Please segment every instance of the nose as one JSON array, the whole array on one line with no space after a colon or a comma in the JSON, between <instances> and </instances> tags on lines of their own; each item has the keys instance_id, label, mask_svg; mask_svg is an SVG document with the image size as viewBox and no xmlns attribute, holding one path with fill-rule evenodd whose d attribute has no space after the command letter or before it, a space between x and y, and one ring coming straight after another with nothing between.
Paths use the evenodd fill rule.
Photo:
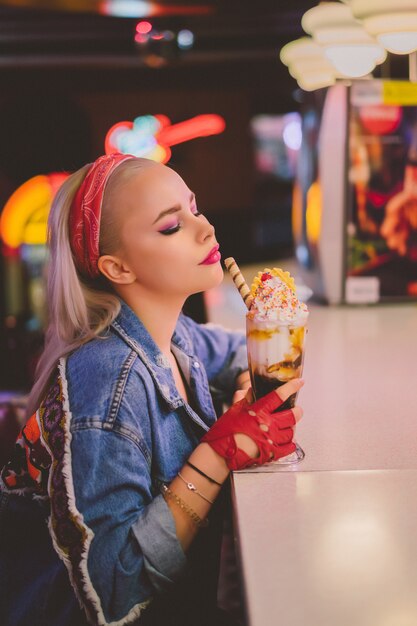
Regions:
<instances>
[{"instance_id":1,"label":"nose","mask_svg":"<svg viewBox=\"0 0 417 626\"><path fill-rule=\"evenodd\" d=\"M198 233L198 240L202 242L204 242L211 238L214 238L215 234L215 229L213 225L207 220L204 216L202 220L201 218L200 227Z\"/></svg>"}]
</instances>

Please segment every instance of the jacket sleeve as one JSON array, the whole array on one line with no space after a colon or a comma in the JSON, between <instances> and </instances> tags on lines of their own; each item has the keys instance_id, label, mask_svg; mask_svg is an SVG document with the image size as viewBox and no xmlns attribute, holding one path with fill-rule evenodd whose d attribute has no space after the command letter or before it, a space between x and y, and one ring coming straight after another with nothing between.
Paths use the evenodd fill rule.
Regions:
<instances>
[{"instance_id":1,"label":"jacket sleeve","mask_svg":"<svg viewBox=\"0 0 417 626\"><path fill-rule=\"evenodd\" d=\"M81 570L84 574L82 582L74 585L85 606L92 606L98 624L116 623L120 626L138 617L152 597L164 591L180 578L186 564L186 558L176 535L175 522L171 512L164 499L152 486L150 470L151 460L148 446L145 442L147 435L141 436L140 424L149 424L146 400L134 402L128 388L130 384L138 385L129 377L118 412L124 420L115 419L112 423L91 417L75 419L71 427L71 472L67 472L68 490L73 492L74 509L83 521L82 533L88 538L84 541ZM75 568L78 563L72 562L69 567ZM77 576L72 576L73 580L77 583Z\"/></svg>"},{"instance_id":2,"label":"jacket sleeve","mask_svg":"<svg viewBox=\"0 0 417 626\"><path fill-rule=\"evenodd\" d=\"M248 369L246 345L246 338L244 333L240 331L231 331L215 324L199 324L190 318L182 315L182 320L186 325L191 336L196 356L201 360L206 370L212 394L223 401L230 402L236 385L236 378L244 371Z\"/></svg>"}]
</instances>

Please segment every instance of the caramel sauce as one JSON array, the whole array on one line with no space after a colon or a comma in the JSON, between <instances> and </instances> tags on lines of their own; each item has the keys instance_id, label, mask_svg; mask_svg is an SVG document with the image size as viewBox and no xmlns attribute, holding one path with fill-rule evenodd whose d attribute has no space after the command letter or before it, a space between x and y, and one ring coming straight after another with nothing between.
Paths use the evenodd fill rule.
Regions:
<instances>
[{"instance_id":1,"label":"caramel sauce","mask_svg":"<svg viewBox=\"0 0 417 626\"><path fill-rule=\"evenodd\" d=\"M256 340L268 340L274 335L279 333L279 329L267 330L254 329L249 331L248 336Z\"/></svg>"}]
</instances>

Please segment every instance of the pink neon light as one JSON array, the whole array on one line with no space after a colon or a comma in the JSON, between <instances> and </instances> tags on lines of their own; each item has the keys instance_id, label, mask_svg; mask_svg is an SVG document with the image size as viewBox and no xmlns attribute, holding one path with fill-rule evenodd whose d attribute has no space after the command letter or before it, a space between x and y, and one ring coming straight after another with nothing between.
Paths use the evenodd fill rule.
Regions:
<instances>
[{"instance_id":1,"label":"pink neon light","mask_svg":"<svg viewBox=\"0 0 417 626\"><path fill-rule=\"evenodd\" d=\"M145 34L149 33L152 29L152 25L150 22L146 21L142 21L137 24L136 29L137 33L141 34Z\"/></svg>"},{"instance_id":2,"label":"pink neon light","mask_svg":"<svg viewBox=\"0 0 417 626\"><path fill-rule=\"evenodd\" d=\"M165 155L162 160L163 164L169 161L171 154L170 146L176 145L196 138L219 134L224 131L226 126L225 121L221 116L214 114L202 114L185 121L172 125L168 117L164 115L154 115L161 127L155 135L158 146L164 151ZM120 132L124 132L133 128L133 122L127 121L123 121L116 124L109 129L105 139L105 151L107 155L119 151L117 137Z\"/></svg>"},{"instance_id":3,"label":"pink neon light","mask_svg":"<svg viewBox=\"0 0 417 626\"><path fill-rule=\"evenodd\" d=\"M136 43L143 44L148 42L148 36L140 33L137 33L134 38Z\"/></svg>"},{"instance_id":4,"label":"pink neon light","mask_svg":"<svg viewBox=\"0 0 417 626\"><path fill-rule=\"evenodd\" d=\"M133 122L127 121L124 121L114 124L107 133L105 139L105 153L108 155L119 151L119 150L116 144L117 140L117 136L118 132L133 128Z\"/></svg>"},{"instance_id":5,"label":"pink neon light","mask_svg":"<svg viewBox=\"0 0 417 626\"><path fill-rule=\"evenodd\" d=\"M174 125L168 126L160 131L156 136L158 143L171 146L200 137L208 136L222 133L225 128L225 121L221 116L213 114L200 115L180 123Z\"/></svg>"},{"instance_id":6,"label":"pink neon light","mask_svg":"<svg viewBox=\"0 0 417 626\"><path fill-rule=\"evenodd\" d=\"M161 126L161 129L171 125L171 121L170 120L166 115L162 114L157 114L153 116L157 119Z\"/></svg>"}]
</instances>

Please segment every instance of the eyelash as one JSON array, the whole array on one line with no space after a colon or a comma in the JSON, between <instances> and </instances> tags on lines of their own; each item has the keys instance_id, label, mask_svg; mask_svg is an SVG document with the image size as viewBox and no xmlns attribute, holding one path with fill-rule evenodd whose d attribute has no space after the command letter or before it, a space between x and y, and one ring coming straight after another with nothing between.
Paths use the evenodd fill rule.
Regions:
<instances>
[{"instance_id":1,"label":"eyelash","mask_svg":"<svg viewBox=\"0 0 417 626\"><path fill-rule=\"evenodd\" d=\"M177 225L161 231L158 232L163 235L168 236L173 234L177 232L181 229L182 224L180 221ZM199 211L195 211L197 212L192 213L195 217L199 217L203 214Z\"/></svg>"}]
</instances>

